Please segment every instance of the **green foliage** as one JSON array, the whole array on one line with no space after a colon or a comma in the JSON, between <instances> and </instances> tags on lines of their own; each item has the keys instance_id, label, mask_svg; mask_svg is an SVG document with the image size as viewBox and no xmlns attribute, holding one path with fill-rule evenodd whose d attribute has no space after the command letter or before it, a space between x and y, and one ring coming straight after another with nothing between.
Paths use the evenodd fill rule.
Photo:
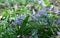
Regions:
<instances>
[{"instance_id":1,"label":"green foliage","mask_svg":"<svg viewBox=\"0 0 60 38\"><path fill-rule=\"evenodd\" d=\"M50 2L49 2L46 0L44 0L44 3L48 6L50 6Z\"/></svg>"},{"instance_id":2,"label":"green foliage","mask_svg":"<svg viewBox=\"0 0 60 38\"><path fill-rule=\"evenodd\" d=\"M58 23L59 20L59 17L58 14L50 14L50 11L49 10L50 10L50 6L51 5L50 2L48 2L47 0L44 0L44 2L47 6L46 8L44 7L44 8L42 8L42 6L40 4L38 4L38 2L37 2L38 0L14 0L14 1L10 0L7 2L7 4L5 3L7 0L0 0L0 8L1 8L0 12L4 12L3 14L0 14L2 17L0 17L0 38L20 38L23 37L23 38L26 38L26 37L29 38L28 36L30 36L31 38L49 38L53 36L53 38L56 36L57 36L57 32L60 31L60 27ZM14 5L16 5L17 4L17 7L16 8L19 8L18 10L15 10ZM30 9L28 9L26 6L28 5L31 4L32 6L29 7ZM44 10L44 11L42 11L42 9L47 9L47 11ZM39 14L39 13L43 13L43 14ZM22 6L19 8L19 6ZM48 15L47 12L49 12ZM47 14L47 15L44 15L44 14ZM1 7L3 6L4 8ZM33 13L35 13L34 15ZM22 17L23 19L21 19ZM22 15L25 15L25 16ZM5 6L5 5L7 5ZM49 7L49 9L48 8ZM38 10L36 11L36 10ZM31 7L31 8L30 8ZM38 13L39 12L39 13ZM44 12L44 13L43 12ZM46 12L46 13L45 12ZM20 17L21 16L21 17ZM26 16L26 17L25 17ZM21 23L21 24L20 24Z\"/></svg>"}]
</instances>

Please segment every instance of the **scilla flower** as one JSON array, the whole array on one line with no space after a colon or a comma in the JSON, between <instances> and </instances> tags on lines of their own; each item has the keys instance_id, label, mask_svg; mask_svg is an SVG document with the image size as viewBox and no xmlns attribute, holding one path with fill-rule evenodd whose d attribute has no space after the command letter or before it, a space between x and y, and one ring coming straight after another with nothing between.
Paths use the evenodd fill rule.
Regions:
<instances>
[{"instance_id":1,"label":"scilla flower","mask_svg":"<svg viewBox=\"0 0 60 38\"><path fill-rule=\"evenodd\" d=\"M58 36L60 36L60 32L57 32Z\"/></svg>"},{"instance_id":2,"label":"scilla flower","mask_svg":"<svg viewBox=\"0 0 60 38\"><path fill-rule=\"evenodd\" d=\"M44 7L46 6L46 3L45 5L44 0L38 0L38 3Z\"/></svg>"},{"instance_id":3,"label":"scilla flower","mask_svg":"<svg viewBox=\"0 0 60 38\"><path fill-rule=\"evenodd\" d=\"M38 14L43 15L47 15L45 7L44 9L41 10L43 11L38 12Z\"/></svg>"},{"instance_id":4,"label":"scilla flower","mask_svg":"<svg viewBox=\"0 0 60 38\"><path fill-rule=\"evenodd\" d=\"M21 25L23 21L24 20L19 20L17 19L13 22L12 23L14 26L19 25Z\"/></svg>"},{"instance_id":5,"label":"scilla flower","mask_svg":"<svg viewBox=\"0 0 60 38\"><path fill-rule=\"evenodd\" d=\"M23 20L25 19L26 15L22 15L22 13L19 18Z\"/></svg>"}]
</instances>

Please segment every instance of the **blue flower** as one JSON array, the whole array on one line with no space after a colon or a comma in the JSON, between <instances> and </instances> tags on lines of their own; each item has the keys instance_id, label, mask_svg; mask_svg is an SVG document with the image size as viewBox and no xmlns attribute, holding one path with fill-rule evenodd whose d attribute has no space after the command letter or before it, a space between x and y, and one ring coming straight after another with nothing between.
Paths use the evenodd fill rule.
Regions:
<instances>
[{"instance_id":1,"label":"blue flower","mask_svg":"<svg viewBox=\"0 0 60 38\"><path fill-rule=\"evenodd\" d=\"M59 17L60 16L60 12L58 12Z\"/></svg>"},{"instance_id":2,"label":"blue flower","mask_svg":"<svg viewBox=\"0 0 60 38\"><path fill-rule=\"evenodd\" d=\"M39 0L38 2L41 6L45 7L46 5L44 2L44 0Z\"/></svg>"},{"instance_id":3,"label":"blue flower","mask_svg":"<svg viewBox=\"0 0 60 38\"><path fill-rule=\"evenodd\" d=\"M21 25L23 21L21 20L16 20L15 23L19 25Z\"/></svg>"},{"instance_id":4,"label":"blue flower","mask_svg":"<svg viewBox=\"0 0 60 38\"><path fill-rule=\"evenodd\" d=\"M58 11L56 9L52 8L51 11L51 13L56 14L58 14Z\"/></svg>"},{"instance_id":5,"label":"blue flower","mask_svg":"<svg viewBox=\"0 0 60 38\"><path fill-rule=\"evenodd\" d=\"M43 11L38 12L38 14L47 16L46 9L41 10Z\"/></svg>"},{"instance_id":6,"label":"blue flower","mask_svg":"<svg viewBox=\"0 0 60 38\"><path fill-rule=\"evenodd\" d=\"M60 32L57 32L58 36L60 36Z\"/></svg>"},{"instance_id":7,"label":"blue flower","mask_svg":"<svg viewBox=\"0 0 60 38\"><path fill-rule=\"evenodd\" d=\"M47 18L45 22L43 21L42 20L42 25L47 25L48 24L48 20Z\"/></svg>"},{"instance_id":8,"label":"blue flower","mask_svg":"<svg viewBox=\"0 0 60 38\"><path fill-rule=\"evenodd\" d=\"M21 25L23 21L24 20L19 20L17 19L13 22L12 23L14 26L19 25Z\"/></svg>"},{"instance_id":9,"label":"blue flower","mask_svg":"<svg viewBox=\"0 0 60 38\"><path fill-rule=\"evenodd\" d=\"M34 14L33 18L34 20L38 20L38 19Z\"/></svg>"},{"instance_id":10,"label":"blue flower","mask_svg":"<svg viewBox=\"0 0 60 38\"><path fill-rule=\"evenodd\" d=\"M42 25L47 25L49 23L47 22L42 22Z\"/></svg>"},{"instance_id":11,"label":"blue flower","mask_svg":"<svg viewBox=\"0 0 60 38\"><path fill-rule=\"evenodd\" d=\"M58 24L60 25L60 20L58 20L57 23Z\"/></svg>"},{"instance_id":12,"label":"blue flower","mask_svg":"<svg viewBox=\"0 0 60 38\"><path fill-rule=\"evenodd\" d=\"M18 25L14 22L11 23L15 26Z\"/></svg>"},{"instance_id":13,"label":"blue flower","mask_svg":"<svg viewBox=\"0 0 60 38\"><path fill-rule=\"evenodd\" d=\"M22 15L21 14L20 19L24 20L26 16L27 15Z\"/></svg>"}]
</instances>

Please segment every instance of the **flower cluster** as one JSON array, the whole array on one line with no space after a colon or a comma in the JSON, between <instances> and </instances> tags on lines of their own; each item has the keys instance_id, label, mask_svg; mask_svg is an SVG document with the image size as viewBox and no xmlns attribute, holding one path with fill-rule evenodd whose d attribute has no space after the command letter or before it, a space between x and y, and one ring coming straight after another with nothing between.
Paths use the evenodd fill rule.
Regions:
<instances>
[{"instance_id":1,"label":"flower cluster","mask_svg":"<svg viewBox=\"0 0 60 38\"><path fill-rule=\"evenodd\" d=\"M29 38L29 36L31 36L31 38L48 38L51 37L53 35L54 36L54 35L57 35L60 36L60 12L57 7L55 7L55 6L50 4L50 2L48 2L47 0L26 0L24 1L24 0L21 0L21 1L20 0L10 0L8 1L8 0L6 0L6 2L3 2L6 3L4 5L7 4L6 8L7 7L7 9L4 9L3 13L4 12L4 14L2 16L0 16L0 38L17 38L18 37L18 38L22 38L22 35L25 38L25 36L27 36L27 38ZM34 1L34 2L33 2ZM37 1L37 2L36 1ZM14 2L14 3L13 2ZM36 2L36 3L35 2ZM11 4L10 4L11 3ZM4 8L5 8L5 7ZM28 36L27 35L28 35Z\"/></svg>"},{"instance_id":2,"label":"flower cluster","mask_svg":"<svg viewBox=\"0 0 60 38\"><path fill-rule=\"evenodd\" d=\"M21 15L17 18L19 19L17 19L13 22L12 23L14 26L19 25L21 25L23 21L26 17L26 15Z\"/></svg>"}]
</instances>

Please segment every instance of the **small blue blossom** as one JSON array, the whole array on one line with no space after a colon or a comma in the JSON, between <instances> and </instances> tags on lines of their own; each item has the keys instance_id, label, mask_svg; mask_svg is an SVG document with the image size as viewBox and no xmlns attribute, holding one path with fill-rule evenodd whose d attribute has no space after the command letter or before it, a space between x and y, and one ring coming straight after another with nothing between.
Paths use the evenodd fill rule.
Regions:
<instances>
[{"instance_id":1,"label":"small blue blossom","mask_svg":"<svg viewBox=\"0 0 60 38\"><path fill-rule=\"evenodd\" d=\"M57 10L53 8L51 11L52 13L56 13L56 15L58 11Z\"/></svg>"},{"instance_id":2,"label":"small blue blossom","mask_svg":"<svg viewBox=\"0 0 60 38\"><path fill-rule=\"evenodd\" d=\"M45 22L42 22L42 25L47 25L49 23Z\"/></svg>"},{"instance_id":3,"label":"small blue blossom","mask_svg":"<svg viewBox=\"0 0 60 38\"><path fill-rule=\"evenodd\" d=\"M22 24L22 20L16 20L15 23L21 25Z\"/></svg>"},{"instance_id":4,"label":"small blue blossom","mask_svg":"<svg viewBox=\"0 0 60 38\"><path fill-rule=\"evenodd\" d=\"M41 10L43 11L38 12L38 14L42 15L46 15L47 17L46 9Z\"/></svg>"},{"instance_id":5,"label":"small blue blossom","mask_svg":"<svg viewBox=\"0 0 60 38\"><path fill-rule=\"evenodd\" d=\"M57 32L58 36L60 36L60 32Z\"/></svg>"},{"instance_id":6,"label":"small blue blossom","mask_svg":"<svg viewBox=\"0 0 60 38\"><path fill-rule=\"evenodd\" d=\"M45 7L46 5L44 2L44 0L39 0L38 2L41 6Z\"/></svg>"},{"instance_id":7,"label":"small blue blossom","mask_svg":"<svg viewBox=\"0 0 60 38\"><path fill-rule=\"evenodd\" d=\"M17 19L13 22L12 23L14 26L19 25L21 25L23 21L24 20L19 20Z\"/></svg>"},{"instance_id":8,"label":"small blue blossom","mask_svg":"<svg viewBox=\"0 0 60 38\"><path fill-rule=\"evenodd\" d=\"M58 12L58 15L60 15L60 12Z\"/></svg>"},{"instance_id":9,"label":"small blue blossom","mask_svg":"<svg viewBox=\"0 0 60 38\"><path fill-rule=\"evenodd\" d=\"M58 20L57 23L58 24L60 25L60 20Z\"/></svg>"},{"instance_id":10,"label":"small blue blossom","mask_svg":"<svg viewBox=\"0 0 60 38\"><path fill-rule=\"evenodd\" d=\"M43 20L42 23L43 25L47 25L48 23L48 19L46 19L45 23Z\"/></svg>"},{"instance_id":11,"label":"small blue blossom","mask_svg":"<svg viewBox=\"0 0 60 38\"><path fill-rule=\"evenodd\" d=\"M20 19L24 20L26 16L27 15L22 15L21 14Z\"/></svg>"},{"instance_id":12,"label":"small blue blossom","mask_svg":"<svg viewBox=\"0 0 60 38\"><path fill-rule=\"evenodd\" d=\"M38 19L35 15L33 18L34 20L38 20Z\"/></svg>"},{"instance_id":13,"label":"small blue blossom","mask_svg":"<svg viewBox=\"0 0 60 38\"><path fill-rule=\"evenodd\" d=\"M14 22L11 23L15 26L18 25Z\"/></svg>"}]
</instances>

